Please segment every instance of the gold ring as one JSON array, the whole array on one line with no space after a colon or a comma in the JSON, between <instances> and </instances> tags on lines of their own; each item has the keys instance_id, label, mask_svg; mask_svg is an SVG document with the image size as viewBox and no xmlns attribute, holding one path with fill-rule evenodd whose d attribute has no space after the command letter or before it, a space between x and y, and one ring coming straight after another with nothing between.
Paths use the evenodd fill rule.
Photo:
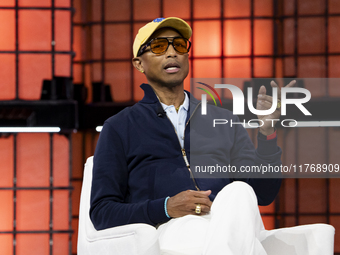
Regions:
<instances>
[{"instance_id":1,"label":"gold ring","mask_svg":"<svg viewBox=\"0 0 340 255\"><path fill-rule=\"evenodd\" d=\"M277 109L280 109L281 107L281 101L279 100L277 104Z\"/></svg>"},{"instance_id":2,"label":"gold ring","mask_svg":"<svg viewBox=\"0 0 340 255\"><path fill-rule=\"evenodd\" d=\"M196 214L200 214L201 212L201 204L197 204L196 207L195 212Z\"/></svg>"}]
</instances>

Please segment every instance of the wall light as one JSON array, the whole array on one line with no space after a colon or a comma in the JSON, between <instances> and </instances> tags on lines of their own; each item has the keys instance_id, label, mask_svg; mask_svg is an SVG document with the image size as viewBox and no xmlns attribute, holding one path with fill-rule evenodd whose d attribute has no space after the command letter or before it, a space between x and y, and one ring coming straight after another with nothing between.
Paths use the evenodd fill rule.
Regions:
<instances>
[{"instance_id":1,"label":"wall light","mask_svg":"<svg viewBox=\"0 0 340 255\"><path fill-rule=\"evenodd\" d=\"M0 127L0 133L57 133L61 131L60 127Z\"/></svg>"},{"instance_id":2,"label":"wall light","mask_svg":"<svg viewBox=\"0 0 340 255\"><path fill-rule=\"evenodd\" d=\"M297 126L295 122L291 122L290 121L289 126L294 127L340 127L340 121L297 121Z\"/></svg>"},{"instance_id":3,"label":"wall light","mask_svg":"<svg viewBox=\"0 0 340 255\"><path fill-rule=\"evenodd\" d=\"M291 127L340 127L340 121L298 121L296 126L296 122L290 122L289 125ZM247 129L251 129L258 128L259 126L259 124L255 123L253 123L250 125L247 123L246 122L244 127ZM102 128L102 126L97 126L96 129L97 132L101 132ZM1 128L0 130L1 132Z\"/></svg>"}]
</instances>

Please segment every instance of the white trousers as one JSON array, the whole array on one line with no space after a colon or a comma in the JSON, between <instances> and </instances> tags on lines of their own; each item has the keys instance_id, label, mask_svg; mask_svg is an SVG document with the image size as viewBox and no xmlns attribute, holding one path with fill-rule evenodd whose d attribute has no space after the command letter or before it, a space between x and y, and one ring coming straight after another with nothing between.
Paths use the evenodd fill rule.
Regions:
<instances>
[{"instance_id":1,"label":"white trousers","mask_svg":"<svg viewBox=\"0 0 340 255\"><path fill-rule=\"evenodd\" d=\"M172 219L158 228L159 240L162 255L220 255L224 254L229 255L267 255L260 241L261 232L265 231L258 207L257 203L257 199L252 187L244 182L236 181L226 186L219 192L214 201L211 208L210 214L204 216L188 215L183 217Z\"/></svg>"}]
</instances>

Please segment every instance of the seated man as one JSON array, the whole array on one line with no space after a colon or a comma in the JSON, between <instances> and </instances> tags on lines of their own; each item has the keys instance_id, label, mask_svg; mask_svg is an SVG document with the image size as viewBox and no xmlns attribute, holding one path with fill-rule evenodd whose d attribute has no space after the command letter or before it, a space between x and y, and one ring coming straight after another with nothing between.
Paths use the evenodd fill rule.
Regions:
<instances>
[{"instance_id":1,"label":"seated man","mask_svg":"<svg viewBox=\"0 0 340 255\"><path fill-rule=\"evenodd\" d=\"M268 205L273 201L280 188L281 179L243 179L239 181L233 178L209 179L194 177L189 165L190 157L190 123L200 119L200 110L189 111L201 107L198 101L184 90L183 82L189 71L188 53L191 45L189 39L192 33L190 26L183 20L176 18L159 18L142 27L136 36L133 47L134 57L132 61L135 68L145 74L148 84L140 85L145 94L144 98L133 106L125 109L105 122L99 138L94 157L94 162L90 217L97 230L134 223L146 223L158 227L161 250L170 254L266 254L259 241L263 227L257 205ZM240 125L234 130L228 130L224 156L231 165L271 164L280 165L281 150L277 145L275 131L269 120L260 128L258 136L258 148L255 149L245 129ZM270 109L273 99L266 95L266 87L261 87L256 109ZM278 119L281 111L277 110L269 116L258 116L259 119ZM230 111L223 109L230 118L237 119Z\"/></svg>"}]
</instances>

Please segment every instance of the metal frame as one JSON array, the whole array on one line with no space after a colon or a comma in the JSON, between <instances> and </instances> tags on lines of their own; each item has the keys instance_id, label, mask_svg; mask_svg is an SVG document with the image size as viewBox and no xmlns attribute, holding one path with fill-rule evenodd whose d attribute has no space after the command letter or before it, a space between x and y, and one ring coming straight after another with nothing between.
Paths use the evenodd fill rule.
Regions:
<instances>
[{"instance_id":1,"label":"metal frame","mask_svg":"<svg viewBox=\"0 0 340 255\"><path fill-rule=\"evenodd\" d=\"M13 190L13 231L0 231L0 234L12 234L13 238L13 255L17 253L16 244L17 246L17 234L49 234L49 254L53 255L53 234L69 234L69 249L68 253L72 255L72 240L71 240L73 232L71 224L72 214L72 206L71 195L73 188L70 184L71 182L72 158L72 136L68 132L71 130L67 130L65 134L69 142L69 185L60 187L54 186L53 183L53 133L49 133L50 153L49 151L50 163L50 171L49 186L43 187L17 187L17 133L11 134L13 137L13 168L13 187L0 187L0 192L4 190ZM70 51L56 51L54 46L55 36L55 11L69 11L72 19L73 7L73 1L71 0L71 8L59 7L55 7L55 0L51 0L51 7L20 7L18 3L20 0L15 0L15 7L0 7L0 10L15 10L15 51L8 51L0 50L0 54L15 54L15 100L7 101L9 103L14 105L17 100L20 104L19 91L19 58L20 54L51 54L52 57L51 72L53 78L55 74L55 54L67 54L74 57L74 52L72 51L73 37L73 28L71 23L70 39ZM16 226L17 218L17 190L49 190L49 207L50 211L49 218L49 230L43 231L18 231ZM51 11L51 43L52 41L51 51L19 51L19 10L42 10ZM64 230L53 230L53 206L54 190L64 190L69 191L69 215L68 224L69 228ZM72 78L73 72L72 57L70 65L71 67L70 74ZM53 95L55 95L55 85L52 84Z\"/></svg>"},{"instance_id":2,"label":"metal frame","mask_svg":"<svg viewBox=\"0 0 340 255\"><path fill-rule=\"evenodd\" d=\"M56 51L54 43L55 41L55 33L54 29L55 25L54 19L55 11L61 10L64 11L70 11L70 15L74 12L74 8L72 6L73 0L71 0L71 8L61 7L55 7L55 0L51 0L51 7L20 7L18 3L20 0L15 0L15 7L1 7L0 5L0 10L15 10L15 51L8 51L0 50L0 54L15 54L15 70L16 76L15 80L16 84L16 91L15 100L20 100L19 97L19 54L51 54L52 58L51 73L53 78L55 74L55 54L67 54L74 57L74 52L72 51L73 37L73 28L71 25L71 32L70 36L71 40L70 47L70 51ZM19 10L44 10L51 11L51 40L52 44L51 47L51 51L19 51ZM71 78L73 76L73 72L72 57L70 65L71 67L70 74ZM51 87L55 90L55 85Z\"/></svg>"},{"instance_id":3,"label":"metal frame","mask_svg":"<svg viewBox=\"0 0 340 255\"><path fill-rule=\"evenodd\" d=\"M49 254L52 255L53 253L53 234L69 234L69 254L72 254L72 241L71 239L73 232L71 225L72 206L71 205L71 195L73 188L72 186L53 186L53 171L54 173L53 164L53 138L54 134L52 133L49 134L50 152L49 150L50 163L50 167L49 186L43 187L17 187L17 133L13 134L13 187L0 187L0 192L4 190L13 190L13 231L0 231L0 235L3 234L13 234L13 255L17 254L16 253L16 248L17 242L16 240L17 234L49 234ZM50 211L49 218L49 230L44 231L34 230L18 231L16 226L17 218L17 190L49 190L49 207ZM54 190L69 190L69 229L61 230L53 230L53 194ZM72 142L71 135L67 135L69 142L69 171L71 175L72 163ZM69 176L69 184L71 181L71 176Z\"/></svg>"},{"instance_id":4,"label":"metal frame","mask_svg":"<svg viewBox=\"0 0 340 255\"><path fill-rule=\"evenodd\" d=\"M294 14L290 15L284 15L282 9L284 2L283 0L277 1L273 0L273 16L255 16L254 11L255 0L250 0L250 16L246 17L234 17L232 18L224 17L224 1L220 0L221 14L219 18L208 18L204 19L198 18L194 18L194 1L190 0L190 18L186 21L190 21L194 31L194 21L211 21L213 20L220 21L221 27L221 53L219 57L195 57L190 54L191 66L191 70L193 70L195 59L221 59L221 72L224 77L224 60L230 58L246 58L251 60L251 77L256 78L254 72L254 58L269 58L273 60L272 77L276 77L276 60L279 59L283 61L287 58L294 58L294 65L295 77L298 73L298 65L299 57L315 57L313 56L325 57L325 76L329 78L329 65L328 58L331 56L340 56L339 52L329 52L329 42L328 19L331 17L340 17L340 14L333 14L329 13L329 0L325 0L324 14L298 14L298 0L294 0ZM251 54L239 56L224 56L224 20L250 20L251 24ZM298 33L299 27L298 22L300 18L324 18L325 24L325 48L324 52L318 53L298 53ZM78 26L91 29L93 25L101 25L102 54L100 59L85 59L73 62L83 66L95 63L101 63L102 67L102 78L103 84L105 77L105 63L112 62L129 62L131 58L113 59L109 59L105 58L105 31L104 26L108 24L130 24L131 46L133 43L133 24L137 22L149 22L149 20L135 20L133 16L134 5L134 1L130 0L130 20L126 21L106 21L104 12L105 8L105 1L101 0L101 21L95 22L90 21L81 23L74 23L74 26ZM299 204L300 181L296 178L294 190L296 198L295 205L295 213L287 213L284 209L284 196L283 192L278 196L275 206L275 212L271 214L262 214L268 216L274 216L275 220L275 227L285 227L285 217L291 216L295 216L295 224L298 225L300 216L325 216L329 224L331 216L339 216L340 213L330 213L330 183L329 179L325 179L326 193L326 207L325 213L303 213L299 211L298 202ZM273 21L273 46L274 52L270 55L254 55L254 22L257 20L269 20ZM283 24L288 19L293 19L294 23L295 45L293 53L289 54L284 53L283 46ZM329 161L329 128L325 128L325 147L327 148L325 152L327 164ZM130 74L131 72L131 101L134 97L133 68L131 64ZM300 145L297 138L294 144L296 151L295 160L298 164L299 158L298 149ZM163 0L159 0L160 4L160 16L163 17ZM287 77L284 63L282 66L283 77ZM294 134L296 139L302 130L296 129ZM286 141L288 131L283 131L283 140ZM326 97L329 97L329 86L327 83L326 90ZM283 152L288 146L285 141L283 144ZM255 140L256 134L252 129L251 135ZM283 154L284 161L287 154ZM195 41L191 39L194 45ZM193 71L190 76L193 77ZM285 189L283 184L282 190Z\"/></svg>"},{"instance_id":5,"label":"metal frame","mask_svg":"<svg viewBox=\"0 0 340 255\"><path fill-rule=\"evenodd\" d=\"M278 20L282 26L285 19L294 18L294 32L295 40L294 45L294 54L279 54L278 57L283 59L287 57L294 57L294 61L295 77L298 73L298 58L306 56L320 56L325 57L325 63L326 69L325 73L326 78L329 77L329 73L328 56L339 56L340 53L330 53L328 50L329 41L328 20L329 17L340 17L340 14L330 14L328 9L329 1L325 0L324 14L302 15L298 13L298 0L294 0L294 15L281 15ZM298 22L299 18L325 18L325 46L324 53L308 54L302 54L298 52ZM340 213L330 213L330 183L329 179L324 179L326 188L326 195L325 199L326 203L325 213L302 213L299 209L299 202L300 180L295 178L295 185L294 189L295 195L295 213L286 213L283 208L284 202L283 191L278 199L282 200L278 203L282 203L282 210L278 205L277 216L279 217L277 221L277 226L285 226L285 217L290 216L295 216L295 225L300 225L300 216L326 216L326 223L330 224L330 216L339 216ZM295 149L295 160L296 164L299 164L299 143L298 138L300 129L294 129L295 143L294 145ZM329 164L329 128L325 128L325 146L326 150L325 152L326 164ZM329 85L326 83L326 97L329 97ZM286 141L288 132L283 132L283 140ZM288 147L285 141L282 150L285 151L287 147ZM281 0L281 6L285 3ZM283 73L285 73L284 66L283 64ZM281 38L284 36L283 31ZM285 159L285 152L283 155Z\"/></svg>"}]
</instances>

